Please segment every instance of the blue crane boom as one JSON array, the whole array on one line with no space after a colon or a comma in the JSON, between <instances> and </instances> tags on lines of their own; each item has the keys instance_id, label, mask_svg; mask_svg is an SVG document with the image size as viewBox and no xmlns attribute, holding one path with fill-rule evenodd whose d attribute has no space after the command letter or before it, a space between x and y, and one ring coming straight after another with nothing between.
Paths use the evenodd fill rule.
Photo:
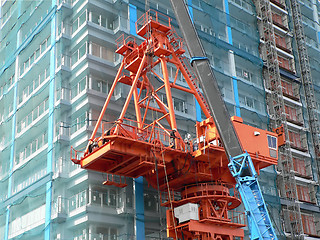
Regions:
<instances>
[{"instance_id":1,"label":"blue crane boom","mask_svg":"<svg viewBox=\"0 0 320 240\"><path fill-rule=\"evenodd\" d=\"M205 53L187 9L184 0L170 0L177 20L192 59L193 67L198 76L199 82L209 106L209 109L213 118L229 161L229 168L232 175L236 181L236 186L240 193L246 211L249 227L251 234L251 239L265 239L276 240L277 236L271 222L263 196L257 178L257 174L250 156L243 148L232 123L226 107L219 91L218 84Z\"/></svg>"}]
</instances>

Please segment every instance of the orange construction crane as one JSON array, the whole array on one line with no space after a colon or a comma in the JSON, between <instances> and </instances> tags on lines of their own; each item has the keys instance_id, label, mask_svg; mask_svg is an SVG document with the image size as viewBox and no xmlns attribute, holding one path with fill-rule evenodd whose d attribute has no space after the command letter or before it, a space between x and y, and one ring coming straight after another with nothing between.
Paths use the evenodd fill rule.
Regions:
<instances>
[{"instance_id":1,"label":"orange construction crane","mask_svg":"<svg viewBox=\"0 0 320 240\"><path fill-rule=\"evenodd\" d=\"M175 239L230 239L237 237L244 238L244 213L239 213L232 211L242 203L238 192L235 187L236 182L229 169L229 161L208 107L199 87L197 79L184 55L183 41L177 34L173 28L169 17L150 10L139 19L136 24L137 34L145 39L141 44L137 44L136 38L120 36L117 40L117 53L122 55L123 59L86 149L82 153L72 148L71 158L74 163L80 164L82 168L117 175L135 178L143 176L152 187L158 188L163 192L162 205L168 207L167 214L167 229L168 237ZM277 134L243 124L240 117L232 117L233 125L243 147L250 155L257 171L263 168L277 163L277 145L270 145L270 140L277 140ZM195 97L207 119L201 122L196 123L196 136L183 139L178 128L172 95L173 89ZM131 87L122 107L118 120L111 123L102 122L116 88L117 84L124 84ZM135 110L135 119L125 118L130 106ZM170 79L168 72L168 64L175 66L176 71ZM186 82L185 86L179 84L177 79L181 77ZM186 217L184 213L186 209L193 214ZM163 98L159 93L165 93ZM107 181L108 186L113 181Z\"/></svg>"}]
</instances>

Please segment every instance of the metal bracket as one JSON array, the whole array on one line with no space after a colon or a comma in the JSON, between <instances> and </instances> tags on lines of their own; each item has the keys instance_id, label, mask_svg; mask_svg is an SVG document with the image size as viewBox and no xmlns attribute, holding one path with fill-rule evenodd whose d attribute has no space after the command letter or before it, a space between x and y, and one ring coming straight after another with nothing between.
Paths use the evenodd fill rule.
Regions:
<instances>
[{"instance_id":1,"label":"metal bracket","mask_svg":"<svg viewBox=\"0 0 320 240\"><path fill-rule=\"evenodd\" d=\"M194 61L205 60L210 60L206 57L194 56L196 57L192 57L190 61L191 66L193 67L193 63Z\"/></svg>"}]
</instances>

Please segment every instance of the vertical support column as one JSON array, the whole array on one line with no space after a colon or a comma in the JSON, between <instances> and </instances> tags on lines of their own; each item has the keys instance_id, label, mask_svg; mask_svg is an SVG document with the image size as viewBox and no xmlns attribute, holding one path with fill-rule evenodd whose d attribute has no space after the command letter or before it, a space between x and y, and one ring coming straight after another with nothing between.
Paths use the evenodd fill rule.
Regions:
<instances>
[{"instance_id":1,"label":"vertical support column","mask_svg":"<svg viewBox=\"0 0 320 240\"><path fill-rule=\"evenodd\" d=\"M144 240L145 238L145 231L144 204L144 198L143 193L144 195L143 182L143 177L139 177L139 178L134 179L134 192L135 200L134 198L135 204L135 221L134 219L135 225L135 231L136 239L139 240Z\"/></svg>"},{"instance_id":2,"label":"vertical support column","mask_svg":"<svg viewBox=\"0 0 320 240\"><path fill-rule=\"evenodd\" d=\"M236 76L236 70L235 65L234 52L230 50L228 54L230 67L231 72L232 76L232 83L233 87L234 97L236 108L236 116L241 117L240 104L239 100L238 85L238 80ZM232 31L230 22L230 18L229 5L228 0L224 0L224 7L226 15L226 20L227 26L226 31L228 42L231 45L233 45L232 35Z\"/></svg>"},{"instance_id":3,"label":"vertical support column","mask_svg":"<svg viewBox=\"0 0 320 240\"><path fill-rule=\"evenodd\" d=\"M51 44L50 55L50 73L49 96L49 107L48 130L48 138L47 161L47 174L52 173L53 169L53 147L54 125L54 114L55 92L55 65L56 67L55 58L55 54L56 46L55 48L56 36L56 13L55 11L51 20L51 41L50 46ZM53 185L52 180L52 176L50 181L46 183L46 196L45 219L44 240L51 240L51 218L52 198L52 194L53 192L52 187ZM56 0L52 0L52 8L56 8Z\"/></svg>"},{"instance_id":4,"label":"vertical support column","mask_svg":"<svg viewBox=\"0 0 320 240\"><path fill-rule=\"evenodd\" d=\"M236 116L241 117L240 105L238 89L238 80L236 74L236 69L235 65L234 52L231 50L229 50L228 56L229 58L231 74L232 74L233 90L234 94L234 98L236 106Z\"/></svg>"},{"instance_id":5,"label":"vertical support column","mask_svg":"<svg viewBox=\"0 0 320 240\"><path fill-rule=\"evenodd\" d=\"M134 186L133 186L135 206L136 212L134 221L135 225L135 235L137 240L144 240L145 238L145 226L144 221L145 223L144 214L144 198L143 191L144 193L143 184L143 177L138 177L140 178L134 179ZM135 24L137 20L137 7L129 3L130 30L130 34L133 35L137 35L136 33L136 29ZM134 97L137 93L137 87L134 92Z\"/></svg>"},{"instance_id":6,"label":"vertical support column","mask_svg":"<svg viewBox=\"0 0 320 240\"><path fill-rule=\"evenodd\" d=\"M319 22L320 24L319 20L320 20L319 18L317 6L317 1L320 1L318 0L314 0L311 2L313 2L312 6L313 10L313 20L317 23L319 24L315 24L316 29L317 31L318 43L320 43L320 27Z\"/></svg>"},{"instance_id":7,"label":"vertical support column","mask_svg":"<svg viewBox=\"0 0 320 240\"><path fill-rule=\"evenodd\" d=\"M136 33L136 29L135 24L137 20L137 7L131 4L129 4L129 9L130 25L130 34L132 35L136 35L134 36L138 35Z\"/></svg>"},{"instance_id":8,"label":"vertical support column","mask_svg":"<svg viewBox=\"0 0 320 240\"><path fill-rule=\"evenodd\" d=\"M196 121L200 122L202 121L201 112L202 111L200 106L197 100L195 98L195 102L196 116ZM192 0L188 0L187 4L190 17L193 22L194 15L193 17L193 15Z\"/></svg>"},{"instance_id":9,"label":"vertical support column","mask_svg":"<svg viewBox=\"0 0 320 240\"><path fill-rule=\"evenodd\" d=\"M14 93L13 102L13 114L12 121L11 136L12 136L11 140L10 159L9 171L8 186L8 190L7 195L9 199L11 197L12 189L12 181L13 167L15 148L15 141L16 123L17 103L17 94L18 86L17 88L18 83L19 73L19 55L17 55L15 62L15 81L13 89ZM7 240L9 235L9 231L10 213L10 209L11 205L7 206L6 222L5 233L5 240ZM17 39L17 49L18 47L18 37Z\"/></svg>"},{"instance_id":10,"label":"vertical support column","mask_svg":"<svg viewBox=\"0 0 320 240\"><path fill-rule=\"evenodd\" d=\"M15 61L15 75L13 91L14 91L13 104L13 115L12 119L11 138L11 143L9 168L8 181L7 198L10 198L12 194L12 180L13 168L15 148L15 141L16 125L17 119L16 121L17 105L18 81L19 79L19 55L17 55ZM5 229L4 240L8 240L9 236L10 211L11 206L9 204L7 207L6 218ZM16 40L16 50L17 48L18 50L20 41L19 42L20 31L19 29ZM21 2L18 2L18 16L20 16L21 10ZM1 5L0 8L1 10Z\"/></svg>"}]
</instances>

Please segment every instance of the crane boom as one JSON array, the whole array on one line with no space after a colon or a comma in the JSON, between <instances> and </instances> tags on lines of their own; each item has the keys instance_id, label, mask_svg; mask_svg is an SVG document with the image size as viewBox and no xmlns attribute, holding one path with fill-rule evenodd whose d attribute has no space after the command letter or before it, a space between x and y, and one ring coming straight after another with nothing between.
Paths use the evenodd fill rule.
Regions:
<instances>
[{"instance_id":1,"label":"crane boom","mask_svg":"<svg viewBox=\"0 0 320 240\"><path fill-rule=\"evenodd\" d=\"M199 82L209 106L209 109L212 115L225 149L227 156L237 156L243 153L243 150L232 123L230 117L220 93L218 85L208 60L205 60L206 56L205 52L199 39L187 9L187 7L183 0L171 0L171 2L174 12L188 49L191 56L198 57L198 59L192 62L198 76Z\"/></svg>"},{"instance_id":2,"label":"crane boom","mask_svg":"<svg viewBox=\"0 0 320 240\"><path fill-rule=\"evenodd\" d=\"M229 160L229 168L237 183L236 187L239 191L247 213L248 222L251 233L251 239L277 239L274 229L271 222L263 196L258 181L256 172L250 156L243 148L239 138L238 137L219 90L218 84L199 38L190 16L184 0L171 0L171 2L174 12L188 49L191 56L191 61L194 60L193 66L198 76L199 82L207 102L216 127L219 134L227 156Z\"/></svg>"},{"instance_id":3,"label":"crane boom","mask_svg":"<svg viewBox=\"0 0 320 240\"><path fill-rule=\"evenodd\" d=\"M85 169L111 174L103 184L124 187L126 182L115 180L114 176L119 176L136 178L143 176L150 185L163 193L162 206L167 207L167 236L176 239L199 239L203 240L244 238L245 214L234 210L241 204L240 194L246 210L252 239L276 239L257 179L256 171L277 163L277 134L269 131L245 125L240 117L233 117L231 121L214 76L183 1L176 0L172 2L189 48L196 70L195 74L184 55L184 40L179 37L171 24L171 17L150 9L136 21L136 33L145 40L138 45L134 37L121 35L117 40L117 53L123 56L122 62L88 143L84 151L71 148L71 160ZM182 129L177 122L175 101L172 93L177 91L196 99L207 119L196 123L195 135L187 134L185 139L181 138ZM115 90L126 84L130 90L124 97L125 101L120 101L116 104L123 107L117 121L106 122L101 120L109 117L107 113L113 107L109 104L115 95ZM127 113L135 109L135 120ZM199 88L199 80L205 97ZM173 70L175 74L168 75ZM187 108L181 110L186 113Z\"/></svg>"}]
</instances>

